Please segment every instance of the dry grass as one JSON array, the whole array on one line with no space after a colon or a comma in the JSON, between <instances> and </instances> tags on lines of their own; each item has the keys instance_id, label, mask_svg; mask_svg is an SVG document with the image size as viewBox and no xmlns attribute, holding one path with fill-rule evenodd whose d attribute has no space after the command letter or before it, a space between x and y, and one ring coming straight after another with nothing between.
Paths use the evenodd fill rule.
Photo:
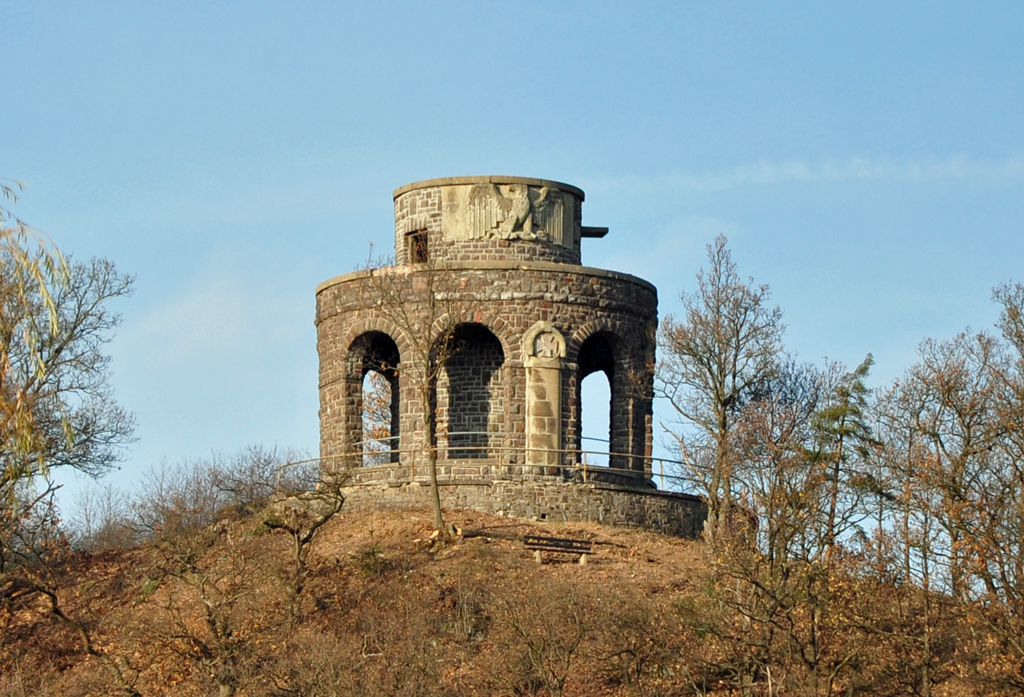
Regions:
<instances>
[{"instance_id":1,"label":"dry grass","mask_svg":"<svg viewBox=\"0 0 1024 697\"><path fill-rule=\"evenodd\" d=\"M430 511L339 516L330 522L312 552L300 623L290 621L280 581L288 562L287 539L261 529L258 517L219 522L193 551L199 557L191 577L172 566L177 558L158 545L76 556L65 570L60 594L66 613L85 622L103 654L125 659L140 694L207 695L213 690L221 662L233 663L238 694L262 695L532 693L553 680L564 682L567 692L602 685L600 692L617 695L628 672L619 654L612 655L607 628L609 608L620 607L649 616L651 603L667 607L703 573L702 548L697 544L639 532L579 524L530 524L472 512L451 512L451 520L468 534L445 548L430 549ZM99 661L81 652L72 633L49 619L40 603L3 608L0 695L108 695L116 690ZM539 566L519 540L525 532L586 537L597 543L588 565L555 559ZM219 648L207 619L215 613L227 637ZM646 598L643 610L635 608L637 598Z\"/></svg>"},{"instance_id":2,"label":"dry grass","mask_svg":"<svg viewBox=\"0 0 1024 697\"><path fill-rule=\"evenodd\" d=\"M260 526L260 516L222 521L208 529L186 572L158 544L75 557L64 571L60 594L66 613L86 623L103 658L121 661L131 684L140 695L327 695L623 695L730 694L728 668L737 649L718 640L715 627L724 620L714 594L705 545L638 531L574 523L530 523L473 512L452 510L448 516L466 535L437 550L430 544L431 514L423 511L335 516L313 547L298 621L292 615L282 581L288 573L289 540ZM71 632L49 619L41 602L0 608L0 696L123 694L102 659L85 655ZM896 645L881 639L860 660L861 682L842 682L843 694L907 694L908 685L900 684ZM539 564L519 540L528 533L589 538L596 551L582 567L573 560ZM967 661L952 658L933 694L977 694ZM788 677L791 688L777 694L805 694L793 666L779 665L775 679ZM754 684L746 694L767 694L763 685Z\"/></svg>"}]
</instances>

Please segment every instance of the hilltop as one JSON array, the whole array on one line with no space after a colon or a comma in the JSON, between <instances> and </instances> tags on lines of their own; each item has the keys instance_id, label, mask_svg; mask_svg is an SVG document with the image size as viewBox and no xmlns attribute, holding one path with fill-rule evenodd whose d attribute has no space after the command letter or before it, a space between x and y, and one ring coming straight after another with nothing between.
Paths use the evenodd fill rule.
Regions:
<instances>
[{"instance_id":1,"label":"hilltop","mask_svg":"<svg viewBox=\"0 0 1024 697\"><path fill-rule=\"evenodd\" d=\"M343 510L322 527L299 568L293 537L267 526L275 509L245 510L228 507L215 523L180 527L130 549L65 553L51 578L64 619L54 613L45 593L9 593L0 613L0 694L4 697L117 695L250 696L423 695L885 695L920 694L922 669L931 695L1020 694L1012 682L1014 666L989 631L944 594L930 593L856 571L860 566L837 559L827 583L828 602L801 595L802 581L760 590L737 577L744 550L730 550L731 558L712 558L710 545L644 531L579 523L533 522L463 510L446 511L460 533L443 545L432 539L431 511L350 513ZM583 566L572 556L547 555L540 564L522 542L528 533L590 540L594 549ZM813 640L819 663L809 664L807 648Z\"/></svg>"},{"instance_id":2,"label":"hilltop","mask_svg":"<svg viewBox=\"0 0 1024 697\"><path fill-rule=\"evenodd\" d=\"M114 664L138 694L216 695L218 678L233 670L229 684L241 695L511 694L558 693L600 695L654 694L683 690L691 680L672 659L689 639L679 623L708 578L704 545L645 532L582 524L533 523L465 511L451 511L450 518L464 533L446 546L431 545L429 511L335 516L313 546L298 619L291 620L286 591L292 553L288 536L266 530L259 515L222 520L191 542L71 555L61 569L60 594L63 611L86 627L99 656L86 655L77 632L49 615L43 598L6 609L0 655L0 695L81 695L118 693ZM587 538L595 543L586 565L552 555L539 565L520 539L527 533ZM195 561L195 573L181 573Z\"/></svg>"}]
</instances>

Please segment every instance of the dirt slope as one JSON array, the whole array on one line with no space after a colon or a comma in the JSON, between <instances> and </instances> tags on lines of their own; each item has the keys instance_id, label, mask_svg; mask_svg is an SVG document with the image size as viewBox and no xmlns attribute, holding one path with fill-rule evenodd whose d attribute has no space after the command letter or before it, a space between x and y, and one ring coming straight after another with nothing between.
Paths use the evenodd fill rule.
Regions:
<instances>
[{"instance_id":1,"label":"dirt slope","mask_svg":"<svg viewBox=\"0 0 1024 697\"><path fill-rule=\"evenodd\" d=\"M466 534L444 548L429 543L429 512L337 515L313 544L297 616L290 612L288 588L295 580L290 538L265 529L259 516L225 521L184 542L71 557L62 573L59 596L67 614L88 629L98 655L86 655L77 632L54 619L41 599L0 610L0 695L100 695L136 692L142 695L299 695L554 694L621 695L689 692L694 678L672 660L695 635L680 626L705 584L705 549L699 544L649 533L584 524L531 523L472 512L452 511L449 518ZM520 540L527 533L590 539L596 544L586 566L550 556L540 565Z\"/></svg>"}]
</instances>

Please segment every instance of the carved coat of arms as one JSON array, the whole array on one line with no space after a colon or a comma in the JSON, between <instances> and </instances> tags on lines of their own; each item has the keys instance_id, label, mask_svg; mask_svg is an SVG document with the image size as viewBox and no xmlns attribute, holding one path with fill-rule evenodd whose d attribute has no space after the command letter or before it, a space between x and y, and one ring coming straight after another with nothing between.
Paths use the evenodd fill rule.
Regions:
<instances>
[{"instance_id":1,"label":"carved coat of arms","mask_svg":"<svg viewBox=\"0 0 1024 697\"><path fill-rule=\"evenodd\" d=\"M542 240L562 244L563 210L562 196L555 190L545 187L530 187L524 184L510 184L501 186L491 183L481 183L473 186L468 196L469 236L474 239Z\"/></svg>"}]
</instances>

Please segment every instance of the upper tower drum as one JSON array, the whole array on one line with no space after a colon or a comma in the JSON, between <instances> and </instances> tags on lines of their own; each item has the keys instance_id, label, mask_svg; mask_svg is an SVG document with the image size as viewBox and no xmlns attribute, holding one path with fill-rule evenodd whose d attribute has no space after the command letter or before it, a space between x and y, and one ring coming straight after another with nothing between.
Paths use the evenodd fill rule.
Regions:
<instances>
[{"instance_id":1,"label":"upper tower drum","mask_svg":"<svg viewBox=\"0 0 1024 697\"><path fill-rule=\"evenodd\" d=\"M584 199L584 191L566 184L542 179L491 176L487 177L462 177L426 180L401 187L394 192L396 236L396 260L398 264L418 263L430 258L449 261L497 260L546 261L580 264L580 237L602 237L608 228L582 227L581 222L581 205Z\"/></svg>"}]
</instances>

